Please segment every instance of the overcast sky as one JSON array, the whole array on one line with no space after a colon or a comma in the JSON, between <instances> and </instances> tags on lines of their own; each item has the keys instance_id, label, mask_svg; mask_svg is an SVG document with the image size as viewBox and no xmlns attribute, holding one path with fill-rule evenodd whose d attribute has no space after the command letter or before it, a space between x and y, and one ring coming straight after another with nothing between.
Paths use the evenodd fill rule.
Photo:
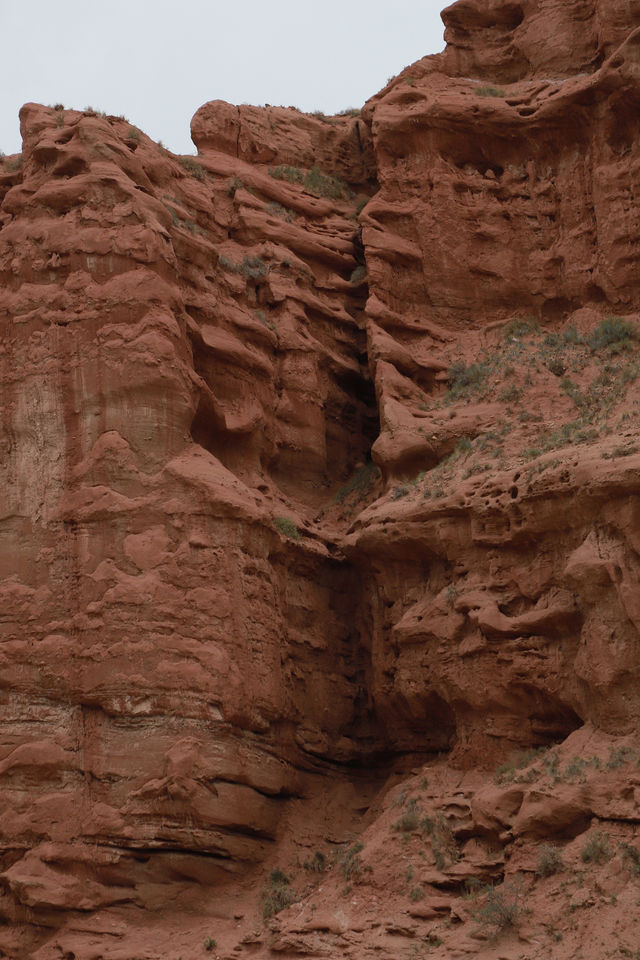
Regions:
<instances>
[{"instance_id":1,"label":"overcast sky","mask_svg":"<svg viewBox=\"0 0 640 960\"><path fill-rule=\"evenodd\" d=\"M0 150L8 154L21 149L17 114L23 102L58 103L81 109L88 106L125 117L175 152L195 153L189 134L190 117L202 103L216 98L238 103L294 105L305 111L320 109L327 113L359 106L385 84L387 79L418 58L443 49L443 27L439 13L449 0L270 0L111 0L104 2L81 0L0 0L0 15L4 39L0 68Z\"/></svg>"}]
</instances>

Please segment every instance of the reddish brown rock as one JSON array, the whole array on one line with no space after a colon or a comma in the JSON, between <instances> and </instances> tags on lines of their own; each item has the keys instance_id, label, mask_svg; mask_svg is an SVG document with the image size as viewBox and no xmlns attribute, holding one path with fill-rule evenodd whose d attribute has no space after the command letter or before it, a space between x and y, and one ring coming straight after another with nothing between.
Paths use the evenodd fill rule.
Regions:
<instances>
[{"instance_id":1,"label":"reddish brown rock","mask_svg":"<svg viewBox=\"0 0 640 960\"><path fill-rule=\"evenodd\" d=\"M9 958L136 960L170 956L369 956L590 957L635 949L640 809L638 535L640 315L635 200L638 9L632 4L462 0L445 11L447 50L408 67L355 116L316 117L288 108L205 104L191 121L198 157L175 157L120 118L26 104L21 113L23 152L0 165L0 322L2 511L0 515L0 852L0 948Z\"/></svg>"}]
</instances>

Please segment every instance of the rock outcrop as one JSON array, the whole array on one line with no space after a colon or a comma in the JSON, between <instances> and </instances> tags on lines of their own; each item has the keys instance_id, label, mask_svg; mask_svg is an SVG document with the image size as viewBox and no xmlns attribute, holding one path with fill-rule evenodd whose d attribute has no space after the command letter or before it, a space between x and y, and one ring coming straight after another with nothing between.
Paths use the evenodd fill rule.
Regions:
<instances>
[{"instance_id":1,"label":"rock outcrop","mask_svg":"<svg viewBox=\"0 0 640 960\"><path fill-rule=\"evenodd\" d=\"M635 949L640 795L639 581L640 221L636 203L639 5L595 0L462 0L444 11L446 51L408 67L358 112L327 118L287 108L206 103L191 121L198 157L176 157L120 117L27 104L21 112L23 153L0 164L1 483L0 542L0 949L10 958L136 960L170 957L369 956L592 957Z\"/></svg>"}]
</instances>

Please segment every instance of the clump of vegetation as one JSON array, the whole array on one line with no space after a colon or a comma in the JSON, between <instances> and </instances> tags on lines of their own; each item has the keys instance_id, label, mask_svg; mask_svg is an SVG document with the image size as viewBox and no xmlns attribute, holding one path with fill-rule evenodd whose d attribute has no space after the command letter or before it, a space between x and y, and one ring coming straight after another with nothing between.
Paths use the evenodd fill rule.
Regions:
<instances>
[{"instance_id":1,"label":"clump of vegetation","mask_svg":"<svg viewBox=\"0 0 640 960\"><path fill-rule=\"evenodd\" d=\"M135 126L130 126L128 130L126 135L126 139L134 141L138 143L141 141L141 132Z\"/></svg>"},{"instance_id":2,"label":"clump of vegetation","mask_svg":"<svg viewBox=\"0 0 640 960\"><path fill-rule=\"evenodd\" d=\"M611 846L608 835L603 833L593 833L583 848L580 855L583 863L593 863L599 865L605 864L613 858L614 852Z\"/></svg>"},{"instance_id":3,"label":"clump of vegetation","mask_svg":"<svg viewBox=\"0 0 640 960\"><path fill-rule=\"evenodd\" d=\"M602 321L591 333L587 338L587 343L593 352L606 347L613 353L618 353L629 349L631 340L637 338L637 330L632 324L618 317L608 317Z\"/></svg>"},{"instance_id":4,"label":"clump of vegetation","mask_svg":"<svg viewBox=\"0 0 640 960\"><path fill-rule=\"evenodd\" d=\"M258 279L263 276L269 271L266 263L261 257L255 256L245 256L237 271L242 274L247 279Z\"/></svg>"},{"instance_id":5,"label":"clump of vegetation","mask_svg":"<svg viewBox=\"0 0 640 960\"><path fill-rule=\"evenodd\" d=\"M570 759L562 774L562 779L568 782L573 782L577 780L583 783L585 779L584 770L587 764L583 758L577 756Z\"/></svg>"},{"instance_id":6,"label":"clump of vegetation","mask_svg":"<svg viewBox=\"0 0 640 960\"><path fill-rule=\"evenodd\" d=\"M628 843L624 842L620 844L625 864L632 874L636 876L640 876L640 850Z\"/></svg>"},{"instance_id":7,"label":"clump of vegetation","mask_svg":"<svg viewBox=\"0 0 640 960\"><path fill-rule=\"evenodd\" d=\"M449 863L457 862L459 853L454 834L450 824L440 811L434 819L425 815L420 822L420 828L423 834L430 836L432 850L436 866L439 870L443 870Z\"/></svg>"},{"instance_id":8,"label":"clump of vegetation","mask_svg":"<svg viewBox=\"0 0 640 960\"><path fill-rule=\"evenodd\" d=\"M538 334L540 328L537 319L532 316L525 318L517 317L510 320L503 329L503 334L505 339L518 338L528 335Z\"/></svg>"},{"instance_id":9,"label":"clump of vegetation","mask_svg":"<svg viewBox=\"0 0 640 960\"><path fill-rule=\"evenodd\" d=\"M306 859L303 864L304 869L311 873L323 873L326 869L327 864L325 855L320 851L315 851L312 857Z\"/></svg>"},{"instance_id":10,"label":"clump of vegetation","mask_svg":"<svg viewBox=\"0 0 640 960\"><path fill-rule=\"evenodd\" d=\"M624 747L610 748L609 757L606 764L607 769L616 769L621 767L630 761L632 752L630 748L622 746Z\"/></svg>"},{"instance_id":11,"label":"clump of vegetation","mask_svg":"<svg viewBox=\"0 0 640 960\"><path fill-rule=\"evenodd\" d=\"M352 196L352 191L343 183L339 179L325 174L315 165L305 176L303 182L306 190L316 195L333 199L339 199Z\"/></svg>"},{"instance_id":12,"label":"clump of vegetation","mask_svg":"<svg viewBox=\"0 0 640 960\"><path fill-rule=\"evenodd\" d=\"M300 541L300 533L294 521L289 518L279 516L274 518L274 527L278 532L287 537L296 541Z\"/></svg>"},{"instance_id":13,"label":"clump of vegetation","mask_svg":"<svg viewBox=\"0 0 640 960\"><path fill-rule=\"evenodd\" d=\"M366 870L370 871L371 867L363 865L360 854L363 849L363 845L360 841L356 841L353 845L343 852L338 861L339 867L345 879L349 881L359 877Z\"/></svg>"},{"instance_id":14,"label":"clump of vegetation","mask_svg":"<svg viewBox=\"0 0 640 960\"><path fill-rule=\"evenodd\" d=\"M393 830L404 834L408 834L417 830L419 825L419 818L416 810L415 803L411 803L409 806L394 823L392 827Z\"/></svg>"},{"instance_id":15,"label":"clump of vegetation","mask_svg":"<svg viewBox=\"0 0 640 960\"><path fill-rule=\"evenodd\" d=\"M352 272L350 276L350 280L351 284L356 285L360 284L365 278L367 273L365 265L358 265Z\"/></svg>"},{"instance_id":16,"label":"clump of vegetation","mask_svg":"<svg viewBox=\"0 0 640 960\"><path fill-rule=\"evenodd\" d=\"M204 949L207 951L211 951L215 949L217 945L217 941L212 937L209 936L205 938L204 945Z\"/></svg>"},{"instance_id":17,"label":"clump of vegetation","mask_svg":"<svg viewBox=\"0 0 640 960\"><path fill-rule=\"evenodd\" d=\"M336 116L347 117L356 117L360 116L361 112L361 108L348 108L338 112Z\"/></svg>"},{"instance_id":18,"label":"clump of vegetation","mask_svg":"<svg viewBox=\"0 0 640 960\"><path fill-rule=\"evenodd\" d=\"M344 484L336 494L335 499L336 503L342 503L353 494L357 494L357 500L360 501L369 491L372 485L378 478L380 474L378 468L372 461L368 461L365 465L358 469L354 475Z\"/></svg>"},{"instance_id":19,"label":"clump of vegetation","mask_svg":"<svg viewBox=\"0 0 640 960\"><path fill-rule=\"evenodd\" d=\"M227 188L227 195L233 198L237 190L244 188L244 183L241 179L234 175L230 180L229 184Z\"/></svg>"},{"instance_id":20,"label":"clump of vegetation","mask_svg":"<svg viewBox=\"0 0 640 960\"><path fill-rule=\"evenodd\" d=\"M519 752L513 755L495 770L494 779L496 783L502 785L510 783L516 779L517 771L521 770L528 766L538 755L538 750L532 749Z\"/></svg>"},{"instance_id":21,"label":"clump of vegetation","mask_svg":"<svg viewBox=\"0 0 640 960\"><path fill-rule=\"evenodd\" d=\"M561 853L558 847L553 844L544 844L540 847L536 870L536 875L540 877L548 877L562 870L563 864Z\"/></svg>"},{"instance_id":22,"label":"clump of vegetation","mask_svg":"<svg viewBox=\"0 0 640 960\"><path fill-rule=\"evenodd\" d=\"M409 492L407 487L402 485L393 488L391 495L391 500L396 501L406 496Z\"/></svg>"},{"instance_id":23,"label":"clump of vegetation","mask_svg":"<svg viewBox=\"0 0 640 960\"><path fill-rule=\"evenodd\" d=\"M192 157L185 156L187 157L177 157L178 161L185 171L200 181L204 181L206 178L206 174L204 168Z\"/></svg>"},{"instance_id":24,"label":"clump of vegetation","mask_svg":"<svg viewBox=\"0 0 640 960\"><path fill-rule=\"evenodd\" d=\"M296 899L295 893L291 887L289 878L281 869L277 868L271 872L268 886L263 890L262 897L263 906L262 913L265 921L274 916L282 910L294 903Z\"/></svg>"},{"instance_id":25,"label":"clump of vegetation","mask_svg":"<svg viewBox=\"0 0 640 960\"><path fill-rule=\"evenodd\" d=\"M324 174L316 165L305 173L299 168L288 165L280 165L269 169L269 175L276 179L285 180L293 184L300 184L309 192L316 195L336 199L348 198L353 195L351 190L337 178Z\"/></svg>"},{"instance_id":26,"label":"clump of vegetation","mask_svg":"<svg viewBox=\"0 0 640 960\"><path fill-rule=\"evenodd\" d=\"M497 887L491 886L485 889L484 903L475 910L473 917L483 925L492 925L501 930L517 926L521 913L520 899L521 895L521 888L516 883L505 883Z\"/></svg>"},{"instance_id":27,"label":"clump of vegetation","mask_svg":"<svg viewBox=\"0 0 640 960\"><path fill-rule=\"evenodd\" d=\"M449 387L448 398L453 400L467 397L483 388L490 372L488 364L483 362L468 365L463 361L458 361L449 368L447 376Z\"/></svg>"},{"instance_id":28,"label":"clump of vegetation","mask_svg":"<svg viewBox=\"0 0 640 960\"><path fill-rule=\"evenodd\" d=\"M495 86L488 85L486 86L477 87L475 91L477 95L485 97L503 97L506 95L504 90Z\"/></svg>"},{"instance_id":29,"label":"clump of vegetation","mask_svg":"<svg viewBox=\"0 0 640 960\"><path fill-rule=\"evenodd\" d=\"M424 888L421 883L412 888L409 894L409 897L412 902L416 902L422 900L425 896L425 892Z\"/></svg>"},{"instance_id":30,"label":"clump of vegetation","mask_svg":"<svg viewBox=\"0 0 640 960\"><path fill-rule=\"evenodd\" d=\"M268 273L268 266L261 257L245 255L240 265L235 263L222 254L218 259L218 265L232 272L239 273L248 280L256 280L264 276Z\"/></svg>"},{"instance_id":31,"label":"clump of vegetation","mask_svg":"<svg viewBox=\"0 0 640 960\"><path fill-rule=\"evenodd\" d=\"M266 207L266 211L270 214L278 217L287 222L292 222L297 217L294 211L277 202L269 202Z\"/></svg>"},{"instance_id":32,"label":"clump of vegetation","mask_svg":"<svg viewBox=\"0 0 640 960\"><path fill-rule=\"evenodd\" d=\"M280 166L270 167L268 171L270 176L279 180L285 180L292 183L302 184L304 179L303 171L299 168L288 165L278 165Z\"/></svg>"}]
</instances>

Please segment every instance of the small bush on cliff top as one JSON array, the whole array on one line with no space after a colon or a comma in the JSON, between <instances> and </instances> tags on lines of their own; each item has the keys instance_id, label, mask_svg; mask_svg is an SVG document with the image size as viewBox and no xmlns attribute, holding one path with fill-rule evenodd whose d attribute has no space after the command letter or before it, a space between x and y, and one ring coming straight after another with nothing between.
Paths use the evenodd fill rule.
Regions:
<instances>
[{"instance_id":1,"label":"small bush on cliff top","mask_svg":"<svg viewBox=\"0 0 640 960\"><path fill-rule=\"evenodd\" d=\"M178 161L185 171L200 181L204 181L206 177L205 169L193 158L186 156L188 157L177 157Z\"/></svg>"},{"instance_id":2,"label":"small bush on cliff top","mask_svg":"<svg viewBox=\"0 0 640 960\"><path fill-rule=\"evenodd\" d=\"M215 949L217 945L217 941L212 937L209 936L205 938L204 945L204 949L207 951L211 951Z\"/></svg>"}]
</instances>

